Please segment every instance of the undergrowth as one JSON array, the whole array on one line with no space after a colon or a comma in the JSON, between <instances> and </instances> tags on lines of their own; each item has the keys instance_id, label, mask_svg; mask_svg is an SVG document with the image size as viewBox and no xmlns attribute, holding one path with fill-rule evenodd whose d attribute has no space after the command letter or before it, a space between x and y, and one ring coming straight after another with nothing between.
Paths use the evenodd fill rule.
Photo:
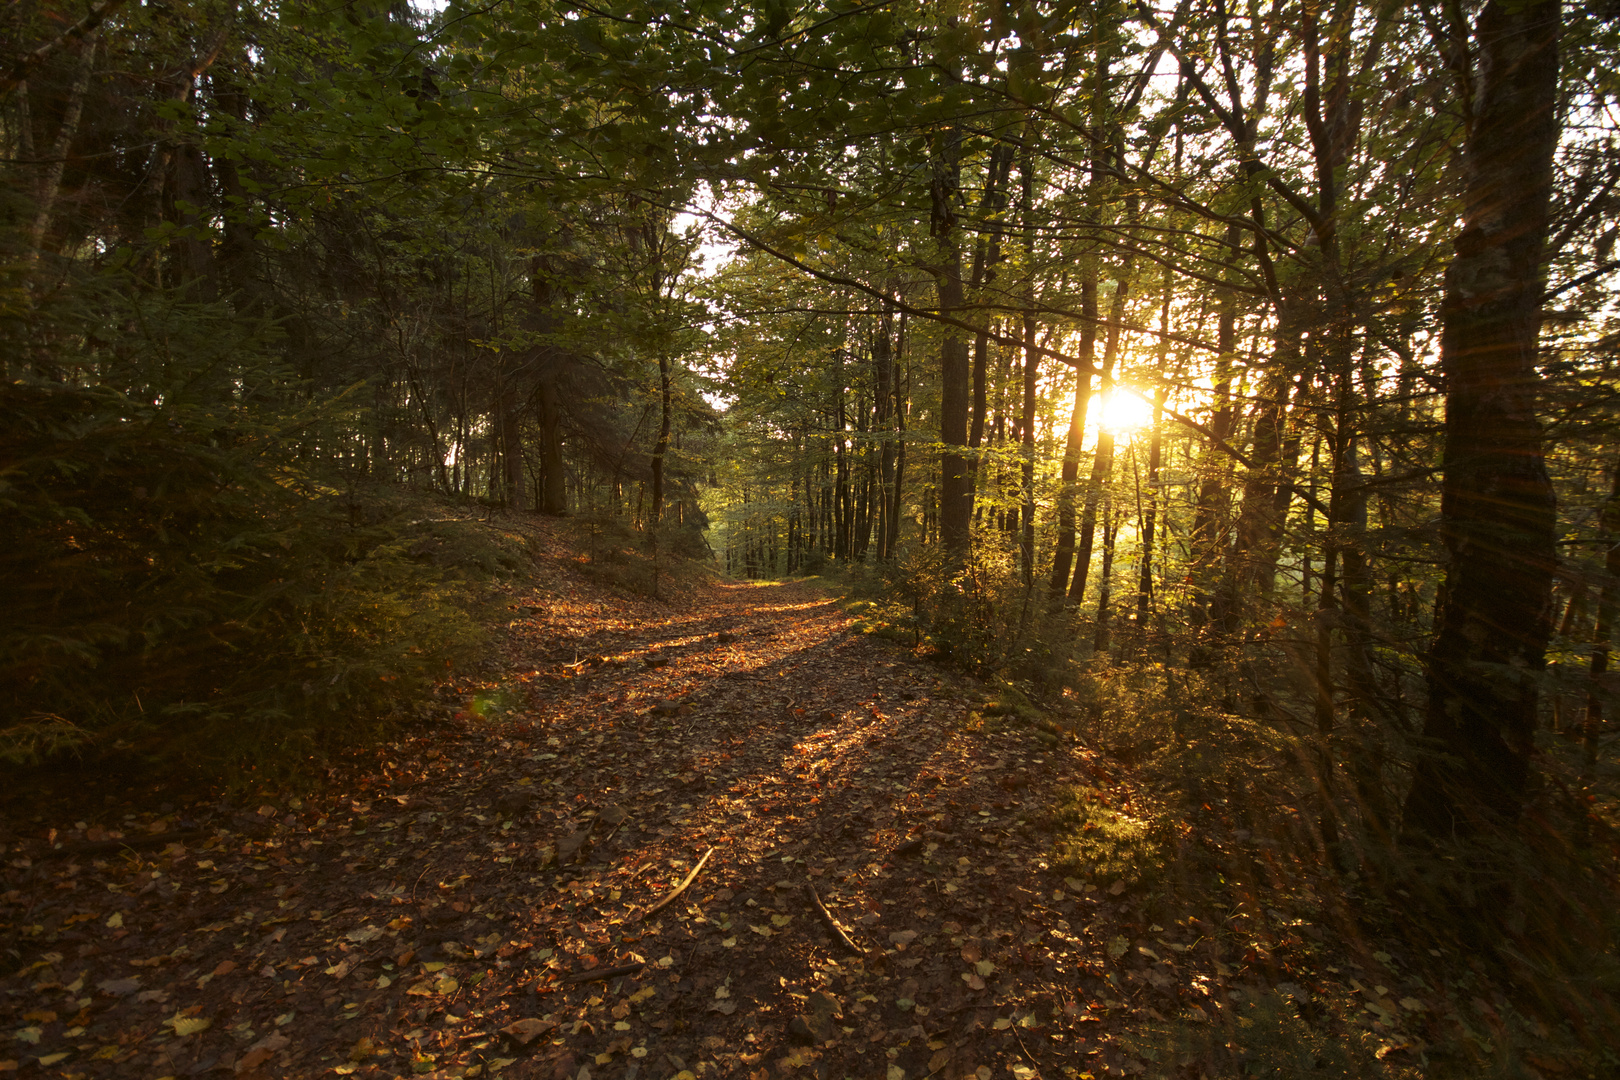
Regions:
<instances>
[{"instance_id":1,"label":"undergrowth","mask_svg":"<svg viewBox=\"0 0 1620 1080\"><path fill-rule=\"evenodd\" d=\"M315 470L306 449L330 437L335 418L357 411L346 397L314 406L279 358L272 329L247 324L222 305L192 303L182 294L144 294L86 284L64 292L29 321L5 321L0 338L16 355L53 356L0 385L0 571L9 592L0 645L0 762L14 782L28 768L78 761L105 769L232 779L302 770L313 755L376 737L410 711L425 690L476 649L480 639L480 582L528 564L522 539L471 519L454 504L391 489L363 487L339 470Z\"/></svg>"},{"instance_id":2,"label":"undergrowth","mask_svg":"<svg viewBox=\"0 0 1620 1080\"><path fill-rule=\"evenodd\" d=\"M1420 851L1399 841L1398 816L1413 752L1411 703L1422 699L1422 669L1408 653L1385 649L1380 701L1365 709L1341 694L1331 730L1319 728L1309 613L1275 605L1264 633L1226 639L1187 628L1172 637L1158 619L1137 626L1132 611L1113 611L1111 633L1025 584L1006 555L990 555L951 576L928 551L905 553L890 566L839 567L829 578L858 627L979 678L984 690L967 723L991 735L1012 725L1083 743L1111 764L1094 782L1062 787L1037 823L1046 830L1048 862L1082 889L1121 887L1142 922L1179 920L1189 911L1235 913L1214 924L1210 939L1241 952L1245 925L1297 926L1308 957L1253 992L1238 991L1216 1011L1133 1022L1125 1049L1149 1077L1619 1077L1620 921L1613 902L1620 842L1612 753L1583 761L1579 744L1546 732L1541 767L1544 780L1519 831ZM1381 996L1380 978L1416 988L1406 1007Z\"/></svg>"}]
</instances>

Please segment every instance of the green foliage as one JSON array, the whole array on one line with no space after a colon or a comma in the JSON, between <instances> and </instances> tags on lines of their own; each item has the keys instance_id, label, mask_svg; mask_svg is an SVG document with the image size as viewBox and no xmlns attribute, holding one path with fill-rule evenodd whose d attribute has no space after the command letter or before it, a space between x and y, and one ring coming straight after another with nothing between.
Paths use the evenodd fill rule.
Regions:
<instances>
[{"instance_id":1,"label":"green foliage","mask_svg":"<svg viewBox=\"0 0 1620 1080\"><path fill-rule=\"evenodd\" d=\"M312 405L270 352L271 331L213 306L108 280L81 282L3 329L7 355L28 359L0 389L0 573L9 584L8 620L0 632L0 685L6 718L0 755L21 764L72 748L83 754L132 754L166 766L242 767L249 762L289 763L319 748L363 735L407 704L477 638L463 601L465 574L427 568L411 554L415 540L387 519L366 523L356 493L343 493L315 467L325 446L344 437L331 419L349 405L341 398Z\"/></svg>"},{"instance_id":2,"label":"green foliage","mask_svg":"<svg viewBox=\"0 0 1620 1080\"><path fill-rule=\"evenodd\" d=\"M1163 814L1138 815L1110 806L1110 794L1106 789L1088 786L1066 786L1060 789L1047 813L1045 825L1054 832L1052 851L1054 865L1065 875L1092 877L1107 882L1122 880L1131 885L1156 876L1164 867L1170 829Z\"/></svg>"},{"instance_id":3,"label":"green foliage","mask_svg":"<svg viewBox=\"0 0 1620 1080\"><path fill-rule=\"evenodd\" d=\"M712 556L700 530L695 525L684 525L668 520L643 533L633 529L627 519L614 514L588 514L574 518L574 546L585 559L584 568L595 577L631 595L659 599L671 587L677 588L691 576L703 573Z\"/></svg>"}]
</instances>

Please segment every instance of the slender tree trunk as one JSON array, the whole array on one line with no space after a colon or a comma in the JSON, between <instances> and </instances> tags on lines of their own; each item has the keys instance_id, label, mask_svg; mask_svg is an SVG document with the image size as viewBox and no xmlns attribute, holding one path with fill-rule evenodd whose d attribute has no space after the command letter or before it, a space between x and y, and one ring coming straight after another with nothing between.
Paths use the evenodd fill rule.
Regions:
<instances>
[{"instance_id":1,"label":"slender tree trunk","mask_svg":"<svg viewBox=\"0 0 1620 1080\"><path fill-rule=\"evenodd\" d=\"M29 230L29 258L37 258L42 252L49 229L67 159L78 131L84 103L93 71L98 42L95 30L91 31L79 47L81 51L80 63L69 92L67 106L37 185L34 212L34 220ZM28 124L29 119L25 111L23 121Z\"/></svg>"},{"instance_id":2,"label":"slender tree trunk","mask_svg":"<svg viewBox=\"0 0 1620 1080\"><path fill-rule=\"evenodd\" d=\"M1141 518L1141 552L1137 596L1137 632L1139 637L1146 632L1153 592L1153 565L1162 451L1163 415L1168 389L1164 381L1164 372L1169 349L1169 319L1172 296L1171 270L1165 269L1159 328L1161 335L1155 369L1155 395L1151 426L1148 468L1148 492L1146 506Z\"/></svg>"},{"instance_id":3,"label":"slender tree trunk","mask_svg":"<svg viewBox=\"0 0 1620 1080\"><path fill-rule=\"evenodd\" d=\"M1191 538L1191 572L1194 590L1194 622L1201 623L1207 619L1209 599L1209 578L1225 546L1224 522L1228 505L1232 466L1225 452L1212 444L1203 453L1200 464L1200 479ZM1232 382L1236 348L1237 293L1233 288L1220 290L1217 332L1218 353L1214 375L1215 410L1209 427L1216 438L1229 443L1235 426L1236 414L1232 399ZM1239 226L1228 225L1226 244L1228 251L1236 254L1241 236Z\"/></svg>"},{"instance_id":4,"label":"slender tree trunk","mask_svg":"<svg viewBox=\"0 0 1620 1080\"><path fill-rule=\"evenodd\" d=\"M1464 213L1442 305L1441 364L1447 391L1441 531L1449 557L1427 660L1429 697L1423 734L1431 750L1418 761L1404 816L1408 835L1445 837L1518 817L1529 776L1540 676L1551 629L1555 498L1545 463L1537 405L1537 363L1543 287L1543 256L1559 130L1558 97L1560 10L1559 0L1489 0L1477 18L1478 71L1461 163Z\"/></svg>"},{"instance_id":5,"label":"slender tree trunk","mask_svg":"<svg viewBox=\"0 0 1620 1080\"><path fill-rule=\"evenodd\" d=\"M1049 589L1054 611L1063 599L1074 554L1075 504L1086 417L1092 393L1091 382L1096 350L1096 266L1094 260L1089 260L1082 272L1082 316L1078 357L1086 366L1077 373L1077 383L1066 440L1057 495L1057 540Z\"/></svg>"},{"instance_id":6,"label":"slender tree trunk","mask_svg":"<svg viewBox=\"0 0 1620 1080\"><path fill-rule=\"evenodd\" d=\"M1616 606L1616 586L1620 579L1620 464L1617 464L1610 496L1602 511L1600 537L1605 546L1604 555L1606 576L1600 588L1589 671L1589 685L1583 727L1583 745L1585 766L1588 773L1595 766L1598 740L1604 723L1603 697L1605 693L1604 683L1608 671Z\"/></svg>"},{"instance_id":7,"label":"slender tree trunk","mask_svg":"<svg viewBox=\"0 0 1620 1080\"><path fill-rule=\"evenodd\" d=\"M876 387L875 425L879 433L879 451L876 512L878 516L877 545L878 559L887 561L892 551L895 523L893 502L895 447L893 424L895 391L892 311L886 303L873 344L872 354Z\"/></svg>"},{"instance_id":8,"label":"slender tree trunk","mask_svg":"<svg viewBox=\"0 0 1620 1080\"><path fill-rule=\"evenodd\" d=\"M949 565L964 566L970 553L975 479L967 453L971 404L971 368L968 344L959 328L945 325L941 345L941 386L940 429L943 451L940 456L939 532ZM936 283L940 310L961 319L966 308L961 246L957 226L962 130L954 126L939 134L932 165L931 196L932 200L931 231L936 241L937 262Z\"/></svg>"},{"instance_id":9,"label":"slender tree trunk","mask_svg":"<svg viewBox=\"0 0 1620 1080\"><path fill-rule=\"evenodd\" d=\"M1293 372L1299 367L1300 331L1296 300L1284 305L1274 339L1275 351L1260 392L1262 399L1255 418L1251 457L1255 465L1246 477L1226 577L1215 603L1215 621L1227 633L1236 628L1241 611L1255 598L1269 594L1281 541L1283 524L1278 515L1279 490L1293 463L1287 460L1289 391Z\"/></svg>"},{"instance_id":10,"label":"slender tree trunk","mask_svg":"<svg viewBox=\"0 0 1620 1080\"><path fill-rule=\"evenodd\" d=\"M1001 241L999 216L1006 206L1005 194L1014 150L1009 144L996 143L986 170L986 182L979 208L980 218L993 221L988 235L981 233L975 244L971 273L971 288L975 293L995 277L994 267L1001 261ZM988 334L982 330L975 335L972 369L972 411L968 444L976 449L982 445L988 407L987 398Z\"/></svg>"},{"instance_id":11,"label":"slender tree trunk","mask_svg":"<svg viewBox=\"0 0 1620 1080\"><path fill-rule=\"evenodd\" d=\"M895 418L898 443L895 455L895 466L890 517L894 524L889 537L889 548L884 554L885 559L892 559L899 533L900 515L903 504L906 444L905 440L909 387L909 364L902 372L897 366L895 388ZM906 316L902 313L896 336L895 354L899 361L904 361Z\"/></svg>"},{"instance_id":12,"label":"slender tree trunk","mask_svg":"<svg viewBox=\"0 0 1620 1080\"><path fill-rule=\"evenodd\" d=\"M1076 606L1083 602L1095 537L1099 500L1106 486L1111 483L1114 462L1115 442L1114 434L1104 429L1099 416L1097 445L1094 453L1092 470L1078 538L1075 570L1068 597ZM1127 254L1116 282L1116 288L1110 311L1110 323L1105 341L1102 384L1107 385L1115 370L1120 344L1120 326L1124 316L1130 285L1129 277L1134 260Z\"/></svg>"},{"instance_id":13,"label":"slender tree trunk","mask_svg":"<svg viewBox=\"0 0 1620 1080\"><path fill-rule=\"evenodd\" d=\"M561 405L556 388L549 380L541 380L538 390L538 416L540 432L540 457L542 474L540 510L545 514L559 516L567 512L565 481L565 465L562 450L562 438Z\"/></svg>"},{"instance_id":14,"label":"slender tree trunk","mask_svg":"<svg viewBox=\"0 0 1620 1080\"><path fill-rule=\"evenodd\" d=\"M1035 557L1035 434L1039 369L1039 358L1035 350L1037 329L1034 313L1034 289L1035 225L1033 217L1034 190L1036 184L1032 136L1036 129L1032 119L1026 125L1026 146L1020 163L1021 181L1021 218L1026 278L1023 288L1022 332L1023 336L1022 405L1019 422L1022 496L1022 527L1020 541L1021 567L1025 589L1033 589Z\"/></svg>"},{"instance_id":15,"label":"slender tree trunk","mask_svg":"<svg viewBox=\"0 0 1620 1080\"><path fill-rule=\"evenodd\" d=\"M1112 570L1120 516L1115 513L1113 492L1111 487L1104 493L1103 516L1103 559L1099 577L1099 591L1093 647L1099 653L1108 651L1111 646L1110 610Z\"/></svg>"},{"instance_id":16,"label":"slender tree trunk","mask_svg":"<svg viewBox=\"0 0 1620 1080\"><path fill-rule=\"evenodd\" d=\"M660 423L659 434L651 460L652 486L652 505L649 524L657 526L662 517L665 488L665 468L672 426L672 378L670 358L660 350L659 359Z\"/></svg>"}]
</instances>

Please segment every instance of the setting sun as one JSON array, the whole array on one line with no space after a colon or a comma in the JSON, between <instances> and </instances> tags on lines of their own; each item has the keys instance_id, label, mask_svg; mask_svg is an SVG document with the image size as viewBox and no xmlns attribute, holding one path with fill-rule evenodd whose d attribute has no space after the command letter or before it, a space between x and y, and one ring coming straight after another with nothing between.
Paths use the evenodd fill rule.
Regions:
<instances>
[{"instance_id":1,"label":"setting sun","mask_svg":"<svg viewBox=\"0 0 1620 1080\"><path fill-rule=\"evenodd\" d=\"M1101 428L1117 436L1128 436L1136 430L1150 425L1153 417L1153 406L1149 401L1121 387L1104 396L1099 418Z\"/></svg>"}]
</instances>

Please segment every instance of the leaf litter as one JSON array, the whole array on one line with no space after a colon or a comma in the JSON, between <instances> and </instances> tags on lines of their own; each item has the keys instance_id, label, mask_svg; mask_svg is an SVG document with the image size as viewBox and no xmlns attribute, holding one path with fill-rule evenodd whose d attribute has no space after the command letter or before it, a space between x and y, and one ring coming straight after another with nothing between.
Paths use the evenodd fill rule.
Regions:
<instances>
[{"instance_id":1,"label":"leaf litter","mask_svg":"<svg viewBox=\"0 0 1620 1080\"><path fill-rule=\"evenodd\" d=\"M811 1076L970 1077L1141 1073L1146 1066L1122 1034L1145 1018L1208 1020L1274 991L1359 1005L1388 1048L1411 1050L1426 1001L1386 964L1332 980L1284 954L1308 952L1307 928L1259 914L1245 949L1196 913L1168 928L1151 922L1124 881L1087 880L1048 869L1040 820L1058 785L1128 782L1082 745L1022 729L992 733L970 722L976 687L891 644L855 633L836 603L808 585L699 582L656 604L608 591L561 553L512 590L506 639L484 673L445 687L418 733L355 760L318 795L151 810L109 801L98 824L8 810L4 822L0 1073L28 1068L73 1078L142 1075L524 1077Z\"/></svg>"}]
</instances>

